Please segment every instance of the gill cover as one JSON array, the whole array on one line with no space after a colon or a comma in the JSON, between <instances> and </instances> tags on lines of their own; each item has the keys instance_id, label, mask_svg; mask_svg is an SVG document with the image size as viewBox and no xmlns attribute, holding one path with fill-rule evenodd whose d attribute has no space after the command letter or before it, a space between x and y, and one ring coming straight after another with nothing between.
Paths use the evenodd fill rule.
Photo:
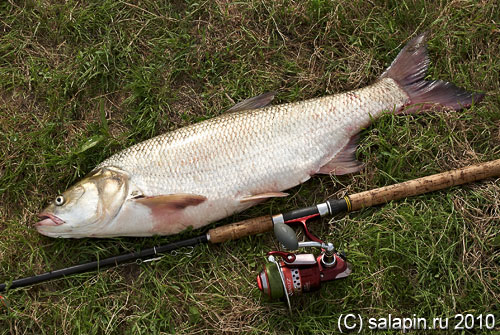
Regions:
<instances>
[{"instance_id":1,"label":"gill cover","mask_svg":"<svg viewBox=\"0 0 500 335\"><path fill-rule=\"evenodd\" d=\"M38 215L41 219L36 225L37 230L44 235L52 237L81 237L88 236L90 232L100 228L114 218L118 213L128 194L128 177L124 172L118 169L106 167L98 169L93 172L70 188L50 204L43 212ZM61 196L63 200L61 203Z\"/></svg>"}]
</instances>

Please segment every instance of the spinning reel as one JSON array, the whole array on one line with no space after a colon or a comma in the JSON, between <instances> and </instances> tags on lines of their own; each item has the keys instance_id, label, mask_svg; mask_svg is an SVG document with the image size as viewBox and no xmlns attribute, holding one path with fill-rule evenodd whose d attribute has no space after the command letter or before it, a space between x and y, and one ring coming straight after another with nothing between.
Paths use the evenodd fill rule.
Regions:
<instances>
[{"instance_id":1,"label":"spinning reel","mask_svg":"<svg viewBox=\"0 0 500 335\"><path fill-rule=\"evenodd\" d=\"M287 221L283 220L283 215L278 215L273 217L275 236L287 250L295 250L305 247L312 247L322 250L317 256L311 253L305 254L296 254L291 252L277 251L267 252L268 262L257 277L257 285L261 291L272 299L285 298L291 312L290 296L297 295L319 289L322 282L345 278L352 272L351 264L347 262L345 254L334 249L333 243L324 242L309 232L306 221L314 216L303 217ZM305 234L310 241L299 242L293 229L287 224L298 223L303 226Z\"/></svg>"}]
</instances>

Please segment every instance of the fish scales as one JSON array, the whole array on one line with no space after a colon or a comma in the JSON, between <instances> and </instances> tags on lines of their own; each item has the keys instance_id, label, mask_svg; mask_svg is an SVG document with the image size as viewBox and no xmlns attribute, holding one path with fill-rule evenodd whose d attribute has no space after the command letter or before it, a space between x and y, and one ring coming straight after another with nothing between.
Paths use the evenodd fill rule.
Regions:
<instances>
[{"instance_id":1,"label":"fish scales","mask_svg":"<svg viewBox=\"0 0 500 335\"><path fill-rule=\"evenodd\" d=\"M424 35L419 35L408 43L391 65L374 84L350 92L273 106L266 106L272 98L273 94L266 94L237 103L229 113L158 136L135 145L112 156L101 163L87 176L54 200L39 216L41 220L35 225L39 232L50 237L94 237L166 235L177 233L189 227L197 228L226 217L272 197L287 196L283 191L302 183L317 173L345 174L359 171L363 165L354 158L359 131L385 111L396 113L413 113L423 108L446 109L460 109L480 100L483 95L470 93L444 81L425 81L425 73L429 63L424 42Z\"/></svg>"},{"instance_id":2,"label":"fish scales","mask_svg":"<svg viewBox=\"0 0 500 335\"><path fill-rule=\"evenodd\" d=\"M371 118L376 117L385 110L398 109L407 102L409 96L391 79L383 79L375 84L350 92L298 102L266 107L260 109L230 113L164 134L132 146L102 162L96 169L109 166L117 167L129 173L134 183L144 192L150 195L180 193L202 194L211 199L246 196L271 191L279 191L295 186L316 172L347 144L350 138L369 123Z\"/></svg>"}]
</instances>

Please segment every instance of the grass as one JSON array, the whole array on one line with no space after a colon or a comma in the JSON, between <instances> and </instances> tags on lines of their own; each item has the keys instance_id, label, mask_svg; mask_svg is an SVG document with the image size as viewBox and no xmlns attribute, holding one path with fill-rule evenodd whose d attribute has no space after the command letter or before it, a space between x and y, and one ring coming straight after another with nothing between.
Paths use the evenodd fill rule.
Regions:
<instances>
[{"instance_id":1,"label":"grass","mask_svg":"<svg viewBox=\"0 0 500 335\"><path fill-rule=\"evenodd\" d=\"M450 81L466 89L486 92L485 100L467 111L409 116L384 116L363 132L358 157L368 165L362 173L339 178L319 176L292 190L289 198L270 201L230 218L222 223L308 206L330 197L354 193L500 157L499 14L495 1L408 2L404 1L253 1L72 1L3 1L0 8L0 282L195 235L193 231L173 237L61 240L42 237L32 227L36 214L51 200L109 155L152 136L224 113L234 102L271 90L279 90L276 103L296 101L362 87L374 81L408 40L421 31L430 30L429 49L432 64L428 76ZM131 264L95 273L88 273L2 294L10 307L0 307L0 334L94 334L205 333L336 334L339 314L353 313L368 317L453 317L456 313L495 314L498 333L500 322L499 251L500 185L498 178L405 200L311 224L315 233L345 250L355 271L345 280L325 284L320 291L294 298L291 319L282 302L268 302L259 295L254 278L263 265L265 253L278 247L270 233L210 247L205 245L141 265Z\"/></svg>"}]
</instances>

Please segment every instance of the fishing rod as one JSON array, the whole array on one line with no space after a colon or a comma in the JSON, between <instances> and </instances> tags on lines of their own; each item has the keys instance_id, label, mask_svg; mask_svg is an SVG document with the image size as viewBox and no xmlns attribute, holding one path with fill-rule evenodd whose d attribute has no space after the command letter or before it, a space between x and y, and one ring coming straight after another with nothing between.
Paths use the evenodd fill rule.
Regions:
<instances>
[{"instance_id":1,"label":"fishing rod","mask_svg":"<svg viewBox=\"0 0 500 335\"><path fill-rule=\"evenodd\" d=\"M350 212L400 199L488 178L500 176L500 159L492 161L392 185L347 196L342 199L330 199L323 203L282 214L276 215L264 222L268 228L274 227L274 231L277 238L285 248L292 251L305 247L311 247L321 249L319 256L312 253L304 253L296 254L291 252L277 251L271 251L267 253L268 261L256 279L259 290L271 299L280 299L286 301L291 314L290 297L296 295L319 289L322 283L347 277L352 271L352 265L348 263L344 253L336 251L332 243L324 242L309 232L307 228L307 221L323 216L332 215L342 212ZM298 242L295 232L289 227L294 223L302 226L305 234L310 241Z\"/></svg>"},{"instance_id":2,"label":"fishing rod","mask_svg":"<svg viewBox=\"0 0 500 335\"><path fill-rule=\"evenodd\" d=\"M390 201L426 193L487 178L500 176L500 159L492 161L392 185L347 196L341 199L330 199L323 203L272 216L263 216L242 221L211 229L207 233L191 238L151 248L73 266L29 277L14 280L9 283L0 284L0 292L10 289L24 287L78 273L93 271L104 267L113 266L132 261L149 259L157 257L162 254L179 248L197 245L203 243L211 243L216 244L274 230L277 239L288 249L293 250L305 246L317 247L328 253L327 257L332 264L334 257L337 265L341 264L344 270L338 273L347 273L348 264L345 260L345 256L335 251L331 247L309 232L306 225L310 220L329 215L333 215L343 212L349 212L386 203ZM302 225L305 234L312 242L298 242L295 233L289 226L296 224ZM301 256L288 253L276 255L284 257L284 262L290 264L294 263ZM259 288L272 296L271 286L265 287L268 283L264 281L260 281ZM310 257L305 263L312 265ZM340 271L336 267L334 272Z\"/></svg>"}]
</instances>

